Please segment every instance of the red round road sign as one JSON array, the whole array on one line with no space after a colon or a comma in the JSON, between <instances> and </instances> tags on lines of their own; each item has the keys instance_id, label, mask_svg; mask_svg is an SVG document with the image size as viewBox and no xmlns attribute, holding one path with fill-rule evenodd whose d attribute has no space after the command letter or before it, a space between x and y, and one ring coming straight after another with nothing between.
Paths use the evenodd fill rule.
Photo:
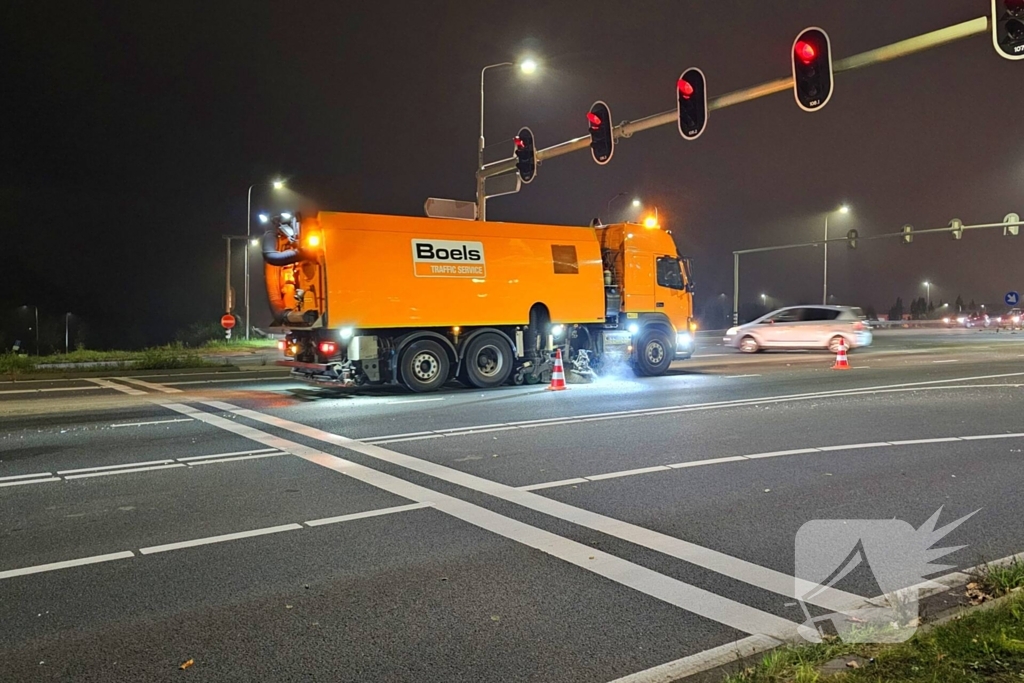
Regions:
<instances>
[{"instance_id":1,"label":"red round road sign","mask_svg":"<svg viewBox=\"0 0 1024 683\"><path fill-rule=\"evenodd\" d=\"M230 314L225 314L220 321L221 324L224 329L228 330L232 329L236 325L236 321L234 316Z\"/></svg>"}]
</instances>

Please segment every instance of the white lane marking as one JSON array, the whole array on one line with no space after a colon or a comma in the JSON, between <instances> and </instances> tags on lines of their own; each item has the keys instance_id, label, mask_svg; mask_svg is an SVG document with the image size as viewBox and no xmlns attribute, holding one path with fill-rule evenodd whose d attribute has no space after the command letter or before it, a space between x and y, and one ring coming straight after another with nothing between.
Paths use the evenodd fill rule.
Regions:
<instances>
[{"instance_id":1,"label":"white lane marking","mask_svg":"<svg viewBox=\"0 0 1024 683\"><path fill-rule=\"evenodd\" d=\"M947 360L935 360L931 362L939 364L946 363L952 363L959 362L959 359L949 359Z\"/></svg>"},{"instance_id":2,"label":"white lane marking","mask_svg":"<svg viewBox=\"0 0 1024 683\"><path fill-rule=\"evenodd\" d=\"M305 526L314 527L333 524L386 515L432 507L431 503L425 503L424 502L373 510L326 518L317 519L304 522Z\"/></svg>"},{"instance_id":3,"label":"white lane marking","mask_svg":"<svg viewBox=\"0 0 1024 683\"><path fill-rule=\"evenodd\" d=\"M73 567L99 563L122 559L134 558L134 553L129 550L115 553L88 557L10 570L0 571L0 580L19 576L52 571Z\"/></svg>"},{"instance_id":4,"label":"white lane marking","mask_svg":"<svg viewBox=\"0 0 1024 683\"><path fill-rule=\"evenodd\" d=\"M30 484L45 483L49 482L60 481L60 478L56 477L50 477L52 478L37 479L3 482L5 483L0 483L0 487L10 487Z\"/></svg>"},{"instance_id":5,"label":"white lane marking","mask_svg":"<svg viewBox=\"0 0 1024 683\"><path fill-rule=\"evenodd\" d=\"M760 397L756 398L629 410L522 421L512 421L500 424L434 430L427 432L375 436L360 440L364 443L386 444L472 434L472 430L503 431L548 426L569 425L581 422L670 414L767 404L868 395L876 393L890 393L919 391L927 387L933 387L941 390L958 388L954 386L938 387L934 385L949 385L959 382L1024 376L1021 372L896 384L808 393ZM982 386L1000 387L1005 385L995 384Z\"/></svg>"},{"instance_id":6,"label":"white lane marking","mask_svg":"<svg viewBox=\"0 0 1024 683\"><path fill-rule=\"evenodd\" d=\"M588 480L583 478L576 478L570 479L535 484L519 487L522 490L527 491L531 491L564 486L579 484L588 482Z\"/></svg>"},{"instance_id":7,"label":"white lane marking","mask_svg":"<svg viewBox=\"0 0 1024 683\"><path fill-rule=\"evenodd\" d=\"M0 390L0 395L35 393L60 392L91 390L96 391L99 388L92 386L87 386L85 387L63 387L49 388L29 389L7 390Z\"/></svg>"},{"instance_id":8,"label":"white lane marking","mask_svg":"<svg viewBox=\"0 0 1024 683\"><path fill-rule=\"evenodd\" d=\"M981 435L969 436L963 436L958 438L965 441L976 440L994 439L1013 438L1019 438L1024 437L1024 433L1010 433L1006 434Z\"/></svg>"},{"instance_id":9,"label":"white lane marking","mask_svg":"<svg viewBox=\"0 0 1024 683\"><path fill-rule=\"evenodd\" d=\"M143 387L148 389L166 393L181 393L182 390L155 383L151 383L137 378L123 377L116 377L117 380Z\"/></svg>"},{"instance_id":10,"label":"white lane marking","mask_svg":"<svg viewBox=\"0 0 1024 683\"><path fill-rule=\"evenodd\" d=\"M104 476L135 473L185 467L185 465L180 463L169 464L132 469L123 469L89 473L85 474L71 475L63 477L67 480L73 480L85 478L90 478Z\"/></svg>"},{"instance_id":11,"label":"white lane marking","mask_svg":"<svg viewBox=\"0 0 1024 683\"><path fill-rule=\"evenodd\" d=\"M834 610L847 610L867 605L864 598L832 588L821 589L820 585L689 542L532 493L375 445L367 444L302 424L217 401L209 401L202 404L233 414L357 452L367 456L507 501L544 514L607 534L784 596L804 600L816 590L812 603ZM228 419L201 412L187 406L168 404L164 406L179 411L257 441L261 439L238 430L246 428ZM748 633L773 634L765 629L751 630L748 625L738 627ZM713 618L725 624L728 613ZM295 453L292 447L281 449ZM264 439L267 446L276 444ZM561 543L568 540L555 536ZM720 605L715 609L722 610L727 606ZM687 590L700 590L688 585Z\"/></svg>"},{"instance_id":12,"label":"white lane marking","mask_svg":"<svg viewBox=\"0 0 1024 683\"><path fill-rule=\"evenodd\" d=\"M45 477L52 476L52 473L48 472L42 472L42 473L15 475L0 477L0 482L7 481Z\"/></svg>"},{"instance_id":13,"label":"white lane marking","mask_svg":"<svg viewBox=\"0 0 1024 683\"><path fill-rule=\"evenodd\" d=\"M149 461L141 462L102 466L65 470L58 470L56 474L60 475L120 469L140 467L151 465L159 465L171 463L175 460L171 459L164 459L162 460Z\"/></svg>"},{"instance_id":14,"label":"white lane marking","mask_svg":"<svg viewBox=\"0 0 1024 683\"><path fill-rule=\"evenodd\" d=\"M672 578L605 552L499 514L485 508L318 450L182 404L164 404L166 408L192 416L214 426L290 453L301 458L415 502L430 503L437 509L462 521L530 547L690 612L750 634L762 633L787 640L795 637L795 623ZM377 455L389 454L402 458L407 457L381 448L337 437L348 446ZM534 494L503 487L519 495L540 498ZM242 410L228 404L212 406L219 409ZM263 420L277 422L278 418L253 413ZM793 577L784 577L787 584L793 584Z\"/></svg>"},{"instance_id":15,"label":"white lane marking","mask_svg":"<svg viewBox=\"0 0 1024 683\"><path fill-rule=\"evenodd\" d=\"M147 426L165 424L174 423L189 422L194 421L190 418L174 418L176 419L171 419L150 421L113 424L109 426L112 428L134 427L141 426Z\"/></svg>"},{"instance_id":16,"label":"white lane marking","mask_svg":"<svg viewBox=\"0 0 1024 683\"><path fill-rule=\"evenodd\" d=\"M695 359L709 358L718 357L732 356L738 354L732 354L723 353L719 354L705 354L693 355L692 358Z\"/></svg>"},{"instance_id":17,"label":"white lane marking","mask_svg":"<svg viewBox=\"0 0 1024 683\"><path fill-rule=\"evenodd\" d=\"M115 390L130 395L146 395L146 392L130 387L118 384L104 379L94 378L87 378L85 381L91 382L103 388Z\"/></svg>"},{"instance_id":18,"label":"white lane marking","mask_svg":"<svg viewBox=\"0 0 1024 683\"><path fill-rule=\"evenodd\" d=\"M753 635L736 641L642 671L616 679L610 683L669 683L721 666L733 663L740 659L759 654L783 645L782 641L763 635Z\"/></svg>"},{"instance_id":19,"label":"white lane marking","mask_svg":"<svg viewBox=\"0 0 1024 683\"><path fill-rule=\"evenodd\" d=\"M741 375L724 376L725 379L731 379L750 378L761 377L761 374L745 374Z\"/></svg>"},{"instance_id":20,"label":"white lane marking","mask_svg":"<svg viewBox=\"0 0 1024 683\"><path fill-rule=\"evenodd\" d=\"M753 459L768 458L802 454L817 452L817 448L804 448L800 449L783 450L753 454L746 456L749 459Z\"/></svg>"},{"instance_id":21,"label":"white lane marking","mask_svg":"<svg viewBox=\"0 0 1024 683\"><path fill-rule=\"evenodd\" d=\"M245 378L216 379L212 380L196 380L169 382L162 383L164 387L203 384L225 383L252 382L256 383L261 382L274 381L291 380L291 377L287 376L283 377L278 377L256 378L251 377Z\"/></svg>"},{"instance_id":22,"label":"white lane marking","mask_svg":"<svg viewBox=\"0 0 1024 683\"><path fill-rule=\"evenodd\" d=\"M422 399L401 399L397 400L385 401L385 404L389 405L396 404L407 404L427 402L444 401L446 398L424 398Z\"/></svg>"},{"instance_id":23,"label":"white lane marking","mask_svg":"<svg viewBox=\"0 0 1024 683\"><path fill-rule=\"evenodd\" d=\"M266 453L243 456L238 456L227 458L193 461L188 463L189 466L197 466L233 462L261 459L280 456L286 454L279 452Z\"/></svg>"},{"instance_id":24,"label":"white lane marking","mask_svg":"<svg viewBox=\"0 0 1024 683\"><path fill-rule=\"evenodd\" d=\"M678 469L725 463L749 459L745 456L732 456L730 457L725 457L680 463L670 464L667 466L671 469Z\"/></svg>"},{"instance_id":25,"label":"white lane marking","mask_svg":"<svg viewBox=\"0 0 1024 683\"><path fill-rule=\"evenodd\" d=\"M867 442L869 443L853 444L846 444L842 445L818 447L817 451L828 452L872 448L889 446L893 445L889 442Z\"/></svg>"},{"instance_id":26,"label":"white lane marking","mask_svg":"<svg viewBox=\"0 0 1024 683\"><path fill-rule=\"evenodd\" d=\"M894 441L888 442L894 446L927 444L953 442L961 440L957 437L944 437L940 438L930 438Z\"/></svg>"},{"instance_id":27,"label":"white lane marking","mask_svg":"<svg viewBox=\"0 0 1024 683\"><path fill-rule=\"evenodd\" d=\"M597 481L605 479L624 477L642 474L659 471L667 471L670 469L666 466L654 466L604 474L596 475L585 477L590 481Z\"/></svg>"},{"instance_id":28,"label":"white lane marking","mask_svg":"<svg viewBox=\"0 0 1024 683\"><path fill-rule=\"evenodd\" d=\"M235 456L249 455L270 452L276 450L271 448L266 448L262 449L254 449L250 450L207 455L176 458L175 460L179 462L188 462L200 460L224 458L228 458Z\"/></svg>"},{"instance_id":29,"label":"white lane marking","mask_svg":"<svg viewBox=\"0 0 1024 683\"><path fill-rule=\"evenodd\" d=\"M294 523L264 528L209 537L143 548L138 551L143 555L148 555L199 546L277 533L294 530L301 530L303 526Z\"/></svg>"}]
</instances>

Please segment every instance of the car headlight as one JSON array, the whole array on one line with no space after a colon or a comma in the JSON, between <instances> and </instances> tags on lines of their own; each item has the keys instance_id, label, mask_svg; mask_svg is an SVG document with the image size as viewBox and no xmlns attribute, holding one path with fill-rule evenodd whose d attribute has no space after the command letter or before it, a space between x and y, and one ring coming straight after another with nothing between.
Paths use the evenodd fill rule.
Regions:
<instances>
[{"instance_id":1,"label":"car headlight","mask_svg":"<svg viewBox=\"0 0 1024 683\"><path fill-rule=\"evenodd\" d=\"M738 334L739 328L737 327L730 327L726 332L726 336L734 336Z\"/></svg>"}]
</instances>

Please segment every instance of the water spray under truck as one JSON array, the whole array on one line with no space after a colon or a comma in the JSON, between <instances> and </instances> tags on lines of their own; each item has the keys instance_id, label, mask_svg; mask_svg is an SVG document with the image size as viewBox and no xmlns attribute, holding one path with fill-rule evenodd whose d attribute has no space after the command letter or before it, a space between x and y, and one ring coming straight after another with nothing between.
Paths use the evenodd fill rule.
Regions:
<instances>
[{"instance_id":1,"label":"water spray under truck","mask_svg":"<svg viewBox=\"0 0 1024 683\"><path fill-rule=\"evenodd\" d=\"M328 212L308 218L286 214L272 218L262 246L267 289L275 325L287 331L282 347L293 374L315 384L340 387L399 383L416 392L434 391L453 378L476 388L543 382L549 377L555 349L560 349L569 369L584 376L624 362L641 376L664 375L673 360L689 359L694 350L693 285L689 261L680 257L672 236L657 226L618 224L588 228Z\"/></svg>"}]
</instances>

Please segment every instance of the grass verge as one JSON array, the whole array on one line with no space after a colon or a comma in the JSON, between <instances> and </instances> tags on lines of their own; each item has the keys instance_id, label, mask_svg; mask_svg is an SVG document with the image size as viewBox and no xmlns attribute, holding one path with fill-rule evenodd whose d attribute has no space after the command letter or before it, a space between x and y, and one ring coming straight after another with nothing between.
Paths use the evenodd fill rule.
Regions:
<instances>
[{"instance_id":1,"label":"grass verge","mask_svg":"<svg viewBox=\"0 0 1024 683\"><path fill-rule=\"evenodd\" d=\"M771 652L756 666L726 679L727 683L814 683L825 680L838 683L1005 683L1024 680L1024 592L991 609L972 611L955 620L919 633L907 642L894 645L847 644L836 641L824 644L784 648ZM820 669L825 663L838 658L849 658L853 662L855 657L870 663L828 677Z\"/></svg>"},{"instance_id":2,"label":"grass verge","mask_svg":"<svg viewBox=\"0 0 1024 683\"><path fill-rule=\"evenodd\" d=\"M10 354L0 354L0 375L11 377L23 375L62 372L84 364L99 363L107 364L106 368L121 369L142 369L146 370L161 369L197 368L215 365L204 359L197 350L186 348L180 345L169 345L136 351L97 351L77 350L70 353L39 357Z\"/></svg>"}]
</instances>

